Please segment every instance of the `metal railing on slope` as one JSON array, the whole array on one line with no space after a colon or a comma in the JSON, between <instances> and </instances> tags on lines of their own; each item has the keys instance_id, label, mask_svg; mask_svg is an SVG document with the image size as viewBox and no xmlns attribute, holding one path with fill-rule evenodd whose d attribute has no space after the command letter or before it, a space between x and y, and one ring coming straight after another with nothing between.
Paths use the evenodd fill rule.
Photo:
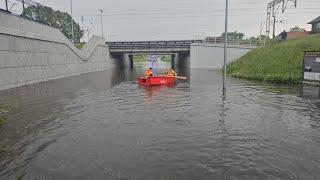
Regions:
<instances>
[{"instance_id":1,"label":"metal railing on slope","mask_svg":"<svg viewBox=\"0 0 320 180\"><path fill-rule=\"evenodd\" d=\"M28 19L42 24L49 25L46 21L45 22L41 16L43 7L47 7L39 3L32 0L5 0L5 7L1 7L0 5L0 10ZM26 9L30 8L31 7L32 7L34 11L32 14L26 15Z\"/></svg>"},{"instance_id":2,"label":"metal railing on slope","mask_svg":"<svg viewBox=\"0 0 320 180\"><path fill-rule=\"evenodd\" d=\"M249 39L231 38L229 38L228 41L228 46L235 47L261 47L265 45L265 40L263 39L252 39L254 38ZM218 44L223 45L225 41L224 37L214 37L210 38L206 38L208 39L204 40L204 43L211 44Z\"/></svg>"}]
</instances>

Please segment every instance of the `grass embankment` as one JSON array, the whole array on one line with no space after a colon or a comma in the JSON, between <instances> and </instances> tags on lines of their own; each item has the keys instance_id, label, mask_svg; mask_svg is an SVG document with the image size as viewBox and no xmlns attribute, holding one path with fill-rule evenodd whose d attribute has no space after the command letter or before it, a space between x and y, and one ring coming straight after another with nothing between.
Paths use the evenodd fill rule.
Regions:
<instances>
[{"instance_id":1,"label":"grass embankment","mask_svg":"<svg viewBox=\"0 0 320 180\"><path fill-rule=\"evenodd\" d=\"M228 65L227 70L228 74L234 77L268 82L279 83L300 83L302 79L302 66L304 51L315 51L320 50L320 35L313 35L308 37L293 40L289 40L281 43L268 43L265 47L252 50L252 51L238 60Z\"/></svg>"},{"instance_id":2,"label":"grass embankment","mask_svg":"<svg viewBox=\"0 0 320 180\"><path fill-rule=\"evenodd\" d=\"M0 107L0 127L2 127L5 123L5 114L7 111L8 110L2 109Z\"/></svg>"},{"instance_id":3,"label":"grass embankment","mask_svg":"<svg viewBox=\"0 0 320 180\"><path fill-rule=\"evenodd\" d=\"M9 146L2 144L0 144L0 158L1 156L1 155L6 153L10 152L10 150Z\"/></svg>"},{"instance_id":4,"label":"grass embankment","mask_svg":"<svg viewBox=\"0 0 320 180\"><path fill-rule=\"evenodd\" d=\"M5 117L5 113L8 111L4 109L2 109L0 107L0 128L4 125L6 120ZM3 152L4 153L8 152L8 148L9 149L7 145L1 144L0 145L0 156Z\"/></svg>"}]
</instances>

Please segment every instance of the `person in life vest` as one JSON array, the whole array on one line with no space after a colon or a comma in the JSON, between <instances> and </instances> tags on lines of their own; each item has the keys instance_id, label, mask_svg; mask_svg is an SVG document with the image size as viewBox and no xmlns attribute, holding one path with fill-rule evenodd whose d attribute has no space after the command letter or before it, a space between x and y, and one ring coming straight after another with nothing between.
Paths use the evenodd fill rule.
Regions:
<instances>
[{"instance_id":1,"label":"person in life vest","mask_svg":"<svg viewBox=\"0 0 320 180\"><path fill-rule=\"evenodd\" d=\"M177 76L177 74L173 68L169 68L165 73L166 76Z\"/></svg>"},{"instance_id":2,"label":"person in life vest","mask_svg":"<svg viewBox=\"0 0 320 180\"><path fill-rule=\"evenodd\" d=\"M153 76L152 69L151 67L145 70L145 75L146 77L150 77Z\"/></svg>"}]
</instances>

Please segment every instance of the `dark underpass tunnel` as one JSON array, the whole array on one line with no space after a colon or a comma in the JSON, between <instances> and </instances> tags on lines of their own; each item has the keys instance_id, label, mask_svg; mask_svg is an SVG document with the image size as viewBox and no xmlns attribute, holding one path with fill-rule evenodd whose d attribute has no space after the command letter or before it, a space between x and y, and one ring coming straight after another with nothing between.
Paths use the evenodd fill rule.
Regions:
<instances>
[{"instance_id":1,"label":"dark underpass tunnel","mask_svg":"<svg viewBox=\"0 0 320 180\"><path fill-rule=\"evenodd\" d=\"M119 67L131 68L131 69L137 66L141 67L142 66L148 67L149 66L154 66L160 68L162 68L166 66L173 68L185 67L189 67L190 63L189 53L181 53L155 54L157 53L151 54L145 54L132 53L128 54L116 54L111 56L115 64Z\"/></svg>"}]
</instances>

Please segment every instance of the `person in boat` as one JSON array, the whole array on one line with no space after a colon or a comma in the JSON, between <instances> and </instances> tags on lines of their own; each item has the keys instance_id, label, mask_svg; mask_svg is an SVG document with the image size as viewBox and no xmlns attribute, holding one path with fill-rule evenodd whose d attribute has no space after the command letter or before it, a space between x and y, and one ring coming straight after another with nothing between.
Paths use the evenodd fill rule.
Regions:
<instances>
[{"instance_id":1,"label":"person in boat","mask_svg":"<svg viewBox=\"0 0 320 180\"><path fill-rule=\"evenodd\" d=\"M148 77L152 77L153 75L152 68L151 67L145 70L145 75L148 79Z\"/></svg>"},{"instance_id":2,"label":"person in boat","mask_svg":"<svg viewBox=\"0 0 320 180\"><path fill-rule=\"evenodd\" d=\"M177 76L177 74L173 68L169 68L165 73L166 76Z\"/></svg>"}]
</instances>

